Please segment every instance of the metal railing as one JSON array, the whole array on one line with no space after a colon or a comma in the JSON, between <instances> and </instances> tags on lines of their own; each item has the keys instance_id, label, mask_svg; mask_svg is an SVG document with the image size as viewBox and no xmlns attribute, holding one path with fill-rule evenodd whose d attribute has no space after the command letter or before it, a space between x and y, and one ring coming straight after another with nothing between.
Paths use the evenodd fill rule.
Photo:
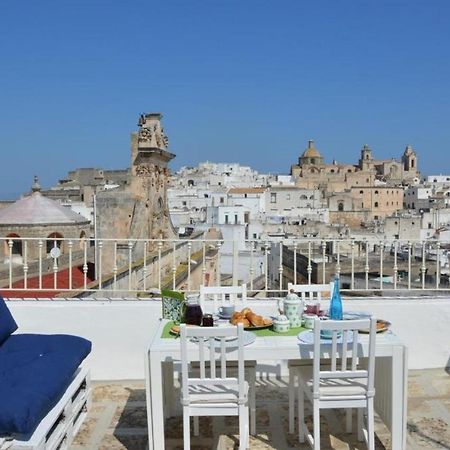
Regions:
<instances>
[{"instance_id":1,"label":"metal railing","mask_svg":"<svg viewBox=\"0 0 450 450\"><path fill-rule=\"evenodd\" d=\"M6 297L46 296L79 297L93 296L108 297L140 296L154 289L172 288L190 292L198 290L200 284L218 285L246 283L251 294L281 295L286 292L287 283L326 283L337 273L340 277L343 290L349 292L379 291L383 292L449 290L449 270L450 242L434 241L409 241L370 239L272 239L233 241L200 239L201 235L190 239L161 240L157 239L116 239L26 238L12 237L0 238L0 292Z\"/></svg>"}]
</instances>

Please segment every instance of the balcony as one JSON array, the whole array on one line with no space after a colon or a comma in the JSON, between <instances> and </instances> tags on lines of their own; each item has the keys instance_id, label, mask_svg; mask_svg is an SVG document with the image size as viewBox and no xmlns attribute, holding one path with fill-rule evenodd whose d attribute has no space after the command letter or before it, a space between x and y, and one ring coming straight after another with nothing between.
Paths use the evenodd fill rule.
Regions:
<instances>
[{"instance_id":1,"label":"balcony","mask_svg":"<svg viewBox=\"0 0 450 450\"><path fill-rule=\"evenodd\" d=\"M275 296L285 295L286 281L320 281L337 271L349 286L344 291L344 308L348 310L368 311L392 323L392 330L409 348L408 425L407 449L450 448L450 373L449 327L450 301L445 284L445 261L434 259L426 246L423 259L419 244L405 243L408 252L402 260L400 246L359 244L353 240L328 243L309 241L292 241L248 243L242 248L232 242L199 239L165 242L148 242L133 260L134 241L91 244L85 241L77 257L74 250L80 243L67 244L58 259L42 255L31 261L24 251L20 258L7 258L12 253L11 238L4 241L7 262L3 266L2 291L22 333L68 333L85 337L93 342L93 352L88 361L94 383L94 403L71 449L145 449L147 444L147 433L144 370L144 353L161 312L161 300L138 294L166 285L194 292L200 282L208 280L246 281L252 292L251 307L267 316L277 314ZM295 436L287 433L286 366L281 361L274 361L270 369L260 370L257 392L257 418L258 436L252 439L250 448L302 449ZM193 440L194 448L233 448L236 444L237 421L217 419L201 421L201 440ZM363 448L354 435L345 434L342 415L325 415L322 437L323 448ZM181 418L173 417L166 422L166 448L180 448L182 443ZM379 448L391 449L389 431L379 419L376 430ZM118 258L110 258L111 273L98 269L105 266L105 249L108 245ZM82 278L75 282L71 274L74 266L81 267ZM60 285L60 276L67 278L67 284ZM444 243L436 243L436 247L441 253ZM21 249L33 245L30 239ZM395 275L390 283L385 277Z\"/></svg>"}]
</instances>

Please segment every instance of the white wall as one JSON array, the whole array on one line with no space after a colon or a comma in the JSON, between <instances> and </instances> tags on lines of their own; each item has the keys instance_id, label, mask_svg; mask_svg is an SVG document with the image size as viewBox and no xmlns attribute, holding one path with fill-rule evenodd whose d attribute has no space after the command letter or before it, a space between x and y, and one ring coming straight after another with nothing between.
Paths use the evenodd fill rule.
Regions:
<instances>
[{"instance_id":1,"label":"white wall","mask_svg":"<svg viewBox=\"0 0 450 450\"><path fill-rule=\"evenodd\" d=\"M85 337L93 342L93 352L89 359L93 379L98 380L144 379L144 352L157 325L160 316L161 306L160 302L155 300L125 301L88 301L84 300L58 301L26 301L14 300L7 303L19 326L19 333L67 333ZM378 317L391 321L393 330L409 347L409 368L414 369L432 368L450 366L450 298L434 299L430 298L420 299L401 298L383 299L373 298L355 299L344 299L345 310L370 311ZM262 300L250 300L250 306L256 311L265 315L277 315L277 308L274 300Z\"/></svg>"}]
</instances>

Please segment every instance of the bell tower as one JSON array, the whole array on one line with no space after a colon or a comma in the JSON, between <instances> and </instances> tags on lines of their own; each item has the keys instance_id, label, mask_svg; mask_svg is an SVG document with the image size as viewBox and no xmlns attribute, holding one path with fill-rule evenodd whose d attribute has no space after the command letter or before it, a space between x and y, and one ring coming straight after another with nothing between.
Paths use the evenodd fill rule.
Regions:
<instances>
[{"instance_id":1,"label":"bell tower","mask_svg":"<svg viewBox=\"0 0 450 450\"><path fill-rule=\"evenodd\" d=\"M411 145L407 145L407 146L403 154L402 159L404 171L410 172L415 171L413 172L417 172L417 156Z\"/></svg>"},{"instance_id":2,"label":"bell tower","mask_svg":"<svg viewBox=\"0 0 450 450\"><path fill-rule=\"evenodd\" d=\"M361 170L371 169L370 168L370 167L373 161L373 158L372 151L367 144L364 144L363 148L361 150L361 156L359 162L359 166Z\"/></svg>"}]
</instances>

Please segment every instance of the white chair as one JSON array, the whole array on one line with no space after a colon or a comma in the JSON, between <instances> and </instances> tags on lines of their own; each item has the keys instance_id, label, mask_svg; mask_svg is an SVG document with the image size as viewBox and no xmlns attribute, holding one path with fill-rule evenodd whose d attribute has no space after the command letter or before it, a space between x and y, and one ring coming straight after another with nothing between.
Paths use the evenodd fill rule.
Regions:
<instances>
[{"instance_id":1,"label":"white chair","mask_svg":"<svg viewBox=\"0 0 450 450\"><path fill-rule=\"evenodd\" d=\"M300 296L304 302L313 301L321 301L325 299L330 299L334 288L334 283L331 282L327 284L296 284L288 283L288 293L292 290ZM295 396L296 380L298 376L298 367L312 364L307 360L296 359L296 360L288 360L289 380L289 433L294 433L295 421Z\"/></svg>"},{"instance_id":2,"label":"white chair","mask_svg":"<svg viewBox=\"0 0 450 450\"><path fill-rule=\"evenodd\" d=\"M323 321L316 317L314 327L314 355L313 366L304 366L299 368L298 407L299 440L302 444L306 438L314 450L320 450L320 409L341 408L358 408L358 437L360 441L365 440L369 450L374 450L374 397L375 393L374 384L375 356L376 318L357 320L329 320ZM360 368L358 357L359 331L369 329L369 343L367 368ZM311 402L313 411L313 434L309 432L304 419L304 396ZM321 330L326 332L331 338L325 345L321 340ZM321 357L325 354L330 354L326 366L321 365ZM367 426L363 427L364 411L367 415Z\"/></svg>"},{"instance_id":3,"label":"white chair","mask_svg":"<svg viewBox=\"0 0 450 450\"><path fill-rule=\"evenodd\" d=\"M246 283L239 286L200 286L200 293L199 302L203 312L216 312L219 307L225 305L230 304L235 306L236 310L241 310L247 306L247 294ZM247 360L245 363L245 377L250 389L249 395L250 417L250 433L256 436L256 396L255 392L256 386L256 366L257 364L255 360ZM230 361L229 366L230 370L237 367L236 362ZM194 362L192 365L192 369L198 369L198 364Z\"/></svg>"},{"instance_id":4,"label":"white chair","mask_svg":"<svg viewBox=\"0 0 450 450\"><path fill-rule=\"evenodd\" d=\"M216 313L219 307L228 304L234 305L236 309L242 309L247 306L247 292L246 283L239 286L208 286L200 285L200 291L199 302L203 312L207 312Z\"/></svg>"},{"instance_id":5,"label":"white chair","mask_svg":"<svg viewBox=\"0 0 450 450\"><path fill-rule=\"evenodd\" d=\"M190 450L190 416L194 416L194 434L198 435L199 429L197 416L239 416L239 450L249 448L248 399L249 386L244 377L244 333L242 324L235 326L198 328L194 327L187 327L184 323L181 327L181 352L182 374L181 401L183 412L184 450ZM235 337L238 355L238 365L237 376L229 377L227 369L227 344L226 340ZM192 349L187 348L196 344L200 366L200 376L191 377L189 360L192 355ZM208 366L205 360L205 353L209 353ZM195 344L189 343L190 338L196 340Z\"/></svg>"}]
</instances>

